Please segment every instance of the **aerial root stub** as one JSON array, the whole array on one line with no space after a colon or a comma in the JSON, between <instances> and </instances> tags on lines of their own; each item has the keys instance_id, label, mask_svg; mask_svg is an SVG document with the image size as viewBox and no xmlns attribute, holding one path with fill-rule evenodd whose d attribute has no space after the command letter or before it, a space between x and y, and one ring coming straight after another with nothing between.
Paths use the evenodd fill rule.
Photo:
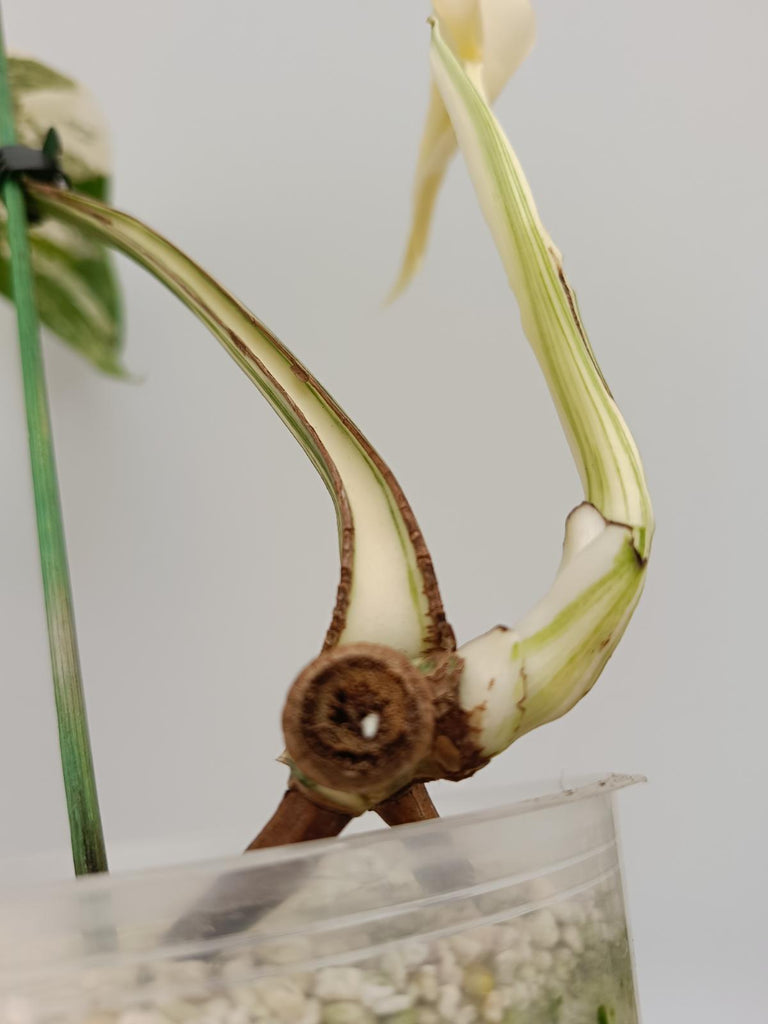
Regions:
<instances>
[{"instance_id":1,"label":"aerial root stub","mask_svg":"<svg viewBox=\"0 0 768 1024\"><path fill-rule=\"evenodd\" d=\"M300 772L318 785L354 793L362 793L410 776L429 752L433 742L435 714L430 683L403 653L382 645L359 643L336 647L324 652L301 672L290 689L283 714L283 726L288 754Z\"/></svg>"}]
</instances>

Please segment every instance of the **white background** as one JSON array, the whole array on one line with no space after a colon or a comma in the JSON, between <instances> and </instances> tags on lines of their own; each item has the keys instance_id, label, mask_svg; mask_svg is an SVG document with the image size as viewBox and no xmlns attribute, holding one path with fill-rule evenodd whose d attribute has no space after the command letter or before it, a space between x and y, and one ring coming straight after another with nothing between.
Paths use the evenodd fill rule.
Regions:
<instances>
[{"instance_id":1,"label":"white background","mask_svg":"<svg viewBox=\"0 0 768 1024\"><path fill-rule=\"evenodd\" d=\"M571 714L521 741L466 787L608 769L646 772L651 785L620 795L627 879L644 1016L649 1024L764 1021L766 1001L765 598L765 297L766 159L764 46L768 14L757 0L653 0L641 3L540 1L537 48L497 105L580 297L595 349L644 455L659 523L646 594L625 639L592 694ZM100 96L115 134L116 202L160 229L228 285L290 345L355 417L400 477L431 547L448 612L461 640L517 617L546 590L557 563L565 514L580 498L577 477L463 168L457 161L442 194L427 266L403 301L383 308L405 237L411 176L427 96L426 11L418 2L321 2L6 0L4 12L8 41L78 77ZM281 791L279 712L287 685L321 644L337 586L336 534L331 503L307 460L257 393L192 317L141 271L120 262L128 314L127 365L146 378L139 386L105 380L56 342L46 339L46 357L89 709L105 825L115 864L238 850L258 830ZM9 859L49 853L66 870L66 822L59 778L13 322L5 309L0 322L0 848Z\"/></svg>"}]
</instances>

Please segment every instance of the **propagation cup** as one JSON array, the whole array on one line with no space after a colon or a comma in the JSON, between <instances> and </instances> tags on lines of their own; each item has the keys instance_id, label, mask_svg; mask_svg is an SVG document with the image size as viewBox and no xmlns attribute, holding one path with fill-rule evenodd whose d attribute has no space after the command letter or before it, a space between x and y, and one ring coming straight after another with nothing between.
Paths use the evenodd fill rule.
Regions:
<instances>
[{"instance_id":1,"label":"propagation cup","mask_svg":"<svg viewBox=\"0 0 768 1024\"><path fill-rule=\"evenodd\" d=\"M613 812L613 793L636 778L612 775L597 782L523 802L399 828L269 850L219 862L0 891L0 1024L447 1024L636 1024L638 1019Z\"/></svg>"}]
</instances>

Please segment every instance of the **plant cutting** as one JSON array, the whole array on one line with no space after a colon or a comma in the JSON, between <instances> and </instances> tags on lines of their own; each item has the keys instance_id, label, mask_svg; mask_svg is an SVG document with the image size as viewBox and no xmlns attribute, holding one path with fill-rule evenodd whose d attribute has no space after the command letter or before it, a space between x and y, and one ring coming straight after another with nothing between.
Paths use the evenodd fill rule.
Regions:
<instances>
[{"instance_id":1,"label":"plant cutting","mask_svg":"<svg viewBox=\"0 0 768 1024\"><path fill-rule=\"evenodd\" d=\"M336 836L354 816L373 810L393 826L437 817L425 785L440 778L460 781L478 771L522 735L563 715L589 691L614 651L640 598L651 548L654 518L638 450L598 366L559 253L543 226L521 167L489 105L531 45L533 22L528 3L442 1L431 21L432 96L416 175L413 225L396 291L405 288L421 260L439 184L456 144L461 151L520 309L523 326L545 376L583 484L584 500L567 516L561 564L551 589L514 628L498 627L458 647L443 608L433 564L413 511L391 470L340 406L307 369L252 313L178 248L139 220L108 205L102 127L77 84L29 59L0 65L3 193L9 246L0 283L17 305L59 728L76 871L105 871L106 861L80 681L36 321L40 318L102 369L119 374L119 299L106 248L119 250L152 273L202 321L279 415L308 455L331 495L336 510L341 568L335 608L320 652L289 687L282 720L289 782L275 813L248 848L255 849ZM462 989L485 1007L497 979L479 969L462 980ZM544 915L535 926L542 953L549 948ZM14 142L14 115L27 148L24 152ZM401 1012L392 1003L371 1021Z\"/></svg>"}]
</instances>

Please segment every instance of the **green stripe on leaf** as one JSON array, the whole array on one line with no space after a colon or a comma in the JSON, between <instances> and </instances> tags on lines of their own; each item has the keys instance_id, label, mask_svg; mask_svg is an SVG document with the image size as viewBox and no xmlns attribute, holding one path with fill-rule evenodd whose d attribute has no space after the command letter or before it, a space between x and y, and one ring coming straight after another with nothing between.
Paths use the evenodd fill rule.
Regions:
<instances>
[{"instance_id":1,"label":"green stripe on leaf","mask_svg":"<svg viewBox=\"0 0 768 1024\"><path fill-rule=\"evenodd\" d=\"M176 294L205 324L278 413L317 468L334 501L339 529L342 572L333 619L325 645L366 641L386 644L415 657L436 649L453 649L453 637L444 615L431 560L412 511L390 470L342 409L311 374L243 305L168 241L137 220L88 197L30 183L30 192L50 218L72 225L132 257Z\"/></svg>"},{"instance_id":2,"label":"green stripe on leaf","mask_svg":"<svg viewBox=\"0 0 768 1024\"><path fill-rule=\"evenodd\" d=\"M638 450L606 383L588 339L574 293L565 276L561 258L540 220L526 178L486 99L433 23L432 75L447 110L483 210L519 304L524 329L544 373L581 476L587 501L568 517L561 567L550 591L514 630L499 628L460 647L458 654L464 660L460 696L484 756L494 756L523 734L564 714L589 691L621 638L642 591L653 532L653 514Z\"/></svg>"},{"instance_id":3,"label":"green stripe on leaf","mask_svg":"<svg viewBox=\"0 0 768 1024\"><path fill-rule=\"evenodd\" d=\"M648 557L654 519L638 450L600 371L583 326L573 292L566 279L560 256L541 222L524 173L492 111L441 36L436 24L433 29L432 61L433 75L451 119L480 201L520 307L523 326L543 370L583 482L586 497L607 519L631 526L640 557Z\"/></svg>"}]
</instances>

